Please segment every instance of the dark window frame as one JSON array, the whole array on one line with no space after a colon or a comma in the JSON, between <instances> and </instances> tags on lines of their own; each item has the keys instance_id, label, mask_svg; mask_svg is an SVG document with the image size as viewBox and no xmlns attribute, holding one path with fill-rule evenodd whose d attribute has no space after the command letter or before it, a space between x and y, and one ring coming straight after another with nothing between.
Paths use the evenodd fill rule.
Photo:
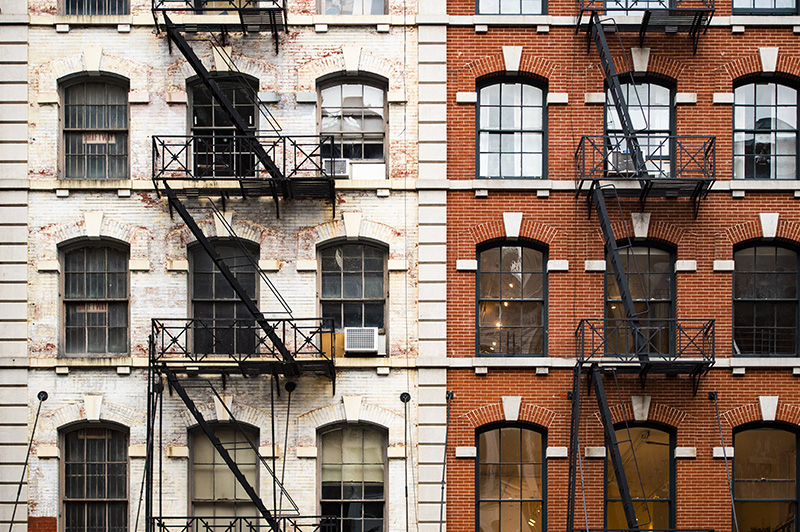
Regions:
<instances>
[{"instance_id":1,"label":"dark window frame","mask_svg":"<svg viewBox=\"0 0 800 532\"><path fill-rule=\"evenodd\" d=\"M674 529L676 520L676 466L675 449L677 445L677 429L671 426L651 421L645 422L632 422L615 424L614 431L629 429L653 429L667 434L669 438L669 449L668 453L669 463L668 479L669 483L669 524L668 529ZM609 474L614 478L614 482L617 482L610 464L611 460L610 453L606 447L606 458L604 462L604 490L603 494L604 510L604 527L608 528L608 502L619 502L622 499L609 499ZM630 487L634 482L638 483L640 477L631 478L631 474L626 468L626 478ZM634 507L637 501L654 500L663 501L663 499L656 499L634 498ZM618 437L618 442L624 438L627 439L627 435L623 435L623 438Z\"/></svg>"},{"instance_id":2,"label":"dark window frame","mask_svg":"<svg viewBox=\"0 0 800 532\"><path fill-rule=\"evenodd\" d=\"M325 0L317 0L316 5L316 15L337 16L379 16L388 14L388 0L383 0L383 13L362 14L340 13L329 13L323 12L325 8ZM374 0L352 0L355 2L369 2ZM338 0L341 2L346 0Z\"/></svg>"},{"instance_id":3,"label":"dark window frame","mask_svg":"<svg viewBox=\"0 0 800 532\"><path fill-rule=\"evenodd\" d=\"M477 264L475 287L476 292L475 319L475 351L477 356L494 357L546 357L548 352L548 275L547 271L548 251L547 247L532 241L524 240L511 241L507 240L496 240L479 245L476 250ZM511 301L511 299L502 297L502 291L499 298L481 298L481 274L482 270L481 257L482 253L492 249L510 247L532 250L541 254L542 266L542 297L537 299L526 299L521 297L515 300L522 302L528 301L541 302L542 322L541 327L542 333L542 353L502 353L494 354L481 352L481 342L480 337L481 325L480 321L481 317L480 309L482 301L502 300L507 299ZM527 329L522 324L517 329ZM506 273L501 269L500 274Z\"/></svg>"},{"instance_id":4,"label":"dark window frame","mask_svg":"<svg viewBox=\"0 0 800 532\"><path fill-rule=\"evenodd\" d=\"M130 132L131 124L129 95L130 83L127 78L103 71L99 76L89 76L86 72L59 79L59 90L63 104L59 112L60 127L59 134L59 159L61 179L68 180L98 181L103 180L123 180L130 179L131 173ZM88 88L99 85L103 86L103 118L109 117L109 107L123 105L116 103L109 103L109 87L113 88L124 94L124 126L114 127L107 123L104 127L86 127L70 126L69 121L82 119L85 123L92 119L86 114L90 105ZM103 157L104 175L88 177L89 170L87 161L88 157ZM120 160L124 173L109 177L109 157ZM70 135L96 135L96 139L74 141L74 148L80 148L81 152L75 152L70 146ZM124 149L124 154L109 154L108 146L117 145L117 138ZM80 175L70 170L70 158L80 159ZM70 93L82 89L82 96L78 103L70 103ZM93 145L104 146L103 153L89 153L88 147ZM76 110L74 114L69 110L73 107L84 108ZM100 142L103 136L107 136L105 142Z\"/></svg>"},{"instance_id":5,"label":"dark window frame","mask_svg":"<svg viewBox=\"0 0 800 532\"><path fill-rule=\"evenodd\" d=\"M319 515L329 517L333 515L325 512L324 505L331 505L335 504L344 505L349 501L364 505L369 501L378 499L366 497L365 488L362 484L362 498L353 497L349 498L343 496L344 484L341 488L340 498L324 498L323 487L324 446L323 437L334 432L357 428L362 431L362 446L363 444L363 431L369 431L381 437L382 466L383 470L382 501L382 530L386 530L390 496L389 467L388 454L389 432L387 428L376 424L360 421L357 425L336 423L317 428L317 444L320 451L320 455L317 461L317 496ZM328 519L322 521L322 529L337 531L342 530L338 525L343 517L341 514L332 520ZM362 469L369 464L374 465L378 462L365 462L362 448L362 460L360 464ZM367 518L363 512L361 519L362 524ZM333 464L339 466L338 462ZM344 467L344 461L341 465Z\"/></svg>"},{"instance_id":6,"label":"dark window frame","mask_svg":"<svg viewBox=\"0 0 800 532\"><path fill-rule=\"evenodd\" d=\"M548 463L546 454L548 439L548 429L532 423L516 421L514 422L497 422L484 425L475 430L476 453L475 460L475 490L475 531L480 532L480 506L481 502L480 481L481 452L480 445L480 435L485 433L508 428L516 428L529 431L538 434L541 439L541 480L541 512L542 522L539 531L547 531L547 518L548 510L547 483ZM521 499L498 499L499 501L514 500L523 500ZM501 460L500 464L506 463ZM522 464L522 461L516 463Z\"/></svg>"},{"instance_id":7,"label":"dark window frame","mask_svg":"<svg viewBox=\"0 0 800 532\"><path fill-rule=\"evenodd\" d=\"M328 149L329 144L324 144L322 150L322 157L344 158L357 163L385 163L388 170L389 154L389 111L388 96L389 90L388 81L384 78L366 73L361 73L357 76L345 77L338 75L322 78L317 81L317 128L321 136L333 136L333 152ZM323 123L325 108L323 104L323 92L329 89L345 86L361 86L363 96L363 87L368 87L382 91L383 105L382 130L379 134L375 132L367 132L363 127L358 130L348 131L344 129L333 131L323 131ZM381 146L380 157L364 157L365 145ZM345 114L345 109L361 109L361 120L365 117L364 109L370 109L363 105L359 108L353 107L345 107L341 100L338 108L343 118ZM347 157L347 146L357 146L360 145L361 157ZM369 138L378 139L380 136L380 142L365 142ZM352 141L344 142L347 137L352 137Z\"/></svg>"},{"instance_id":8,"label":"dark window frame","mask_svg":"<svg viewBox=\"0 0 800 532\"><path fill-rule=\"evenodd\" d=\"M60 15L73 16L121 16L130 14L130 4L129 0L104 0L100 1L80 0L63 0L59 2L58 11ZM101 7L101 12L86 12L93 7ZM109 11L111 7L116 7L120 11L114 12Z\"/></svg>"},{"instance_id":9,"label":"dark window frame","mask_svg":"<svg viewBox=\"0 0 800 532\"><path fill-rule=\"evenodd\" d=\"M675 97L677 93L677 83L673 80L652 75L633 75L624 73L619 79L624 93L631 82L637 87L637 95L639 85L657 86L668 90L669 96L669 130L659 129L652 135L650 126L636 137L640 139L650 137L657 138L665 136L675 137L677 125ZM614 103L609 94L608 84L606 82L604 93L606 97L606 102L604 106L604 124L603 134L607 140L606 152L615 146L609 144L608 137L622 137L622 129L609 129L609 110L614 107ZM661 147L665 146L668 151L667 156L659 156L657 160L667 161L666 168L660 167L661 171L667 170L668 176L675 175L675 146L671 139L664 143L658 143ZM629 113L634 123L637 110L642 99L640 95L638 101L628 104ZM643 156L647 160L649 151L648 146L640 141ZM646 110L647 120L651 116L650 105L644 105L640 106ZM616 144L627 150L627 146L624 140ZM648 103L650 98L648 88ZM656 176L662 175L658 172ZM618 170L620 165L616 165Z\"/></svg>"},{"instance_id":10,"label":"dark window frame","mask_svg":"<svg viewBox=\"0 0 800 532\"><path fill-rule=\"evenodd\" d=\"M528 75L504 76L490 76L479 79L476 87L477 97L475 108L475 174L477 179L507 179L544 180L548 178L548 107L547 103L548 85L547 81ZM542 149L541 156L542 160L541 175L529 177L523 176L505 177L501 176L491 177L481 175L481 134L493 132L510 132L521 134L540 134L542 138ZM490 129L481 127L481 90L498 84L502 89L503 85L520 85L533 87L541 92L541 102L542 126L540 130L532 129ZM535 154L535 152L504 152L501 147L497 153L502 157L503 153L519 154L528 153ZM534 108L536 106L525 106L523 100L519 109ZM498 106L501 116L503 107L502 101ZM522 143L520 139L520 150L522 150Z\"/></svg>"},{"instance_id":11,"label":"dark window frame","mask_svg":"<svg viewBox=\"0 0 800 532\"><path fill-rule=\"evenodd\" d=\"M800 327L800 252L797 247L780 241L751 241L734 247L734 266L732 274L732 351L734 356L779 357L788 357L795 358L800 356L800 334L796 334ZM795 323L793 327L782 327L786 329L792 329L795 333L794 354L777 354L775 349L767 353L750 353L742 352L736 341L737 301L743 303L752 302L755 306L759 303L775 305L782 303L788 304L793 302L795 314ZM785 250L795 254L795 298L790 298L737 298L736 292L737 272L736 264L737 254L760 248L772 248ZM777 270L770 272L760 272L764 274L778 274ZM779 314L776 307L773 315L777 318ZM776 323L770 330L777 331L778 327ZM777 335L774 335L773 341L777 341ZM756 288L755 278L752 287ZM754 324L754 335L757 329ZM740 276L745 272L739 272ZM767 327L759 327L764 330Z\"/></svg>"},{"instance_id":12,"label":"dark window frame","mask_svg":"<svg viewBox=\"0 0 800 532\"><path fill-rule=\"evenodd\" d=\"M85 532L89 530L85 520L83 527L69 527L70 505L88 505L95 501L105 504L106 531L111 530L108 526L108 504L124 505L124 509L121 514L125 522L124 526L117 527L117 532L127 532L130 526L128 513L130 509L130 461L128 454L130 439L130 428L114 423L105 421L100 424L90 424L81 422L70 425L59 430L59 446L63 453L63 459L59 465L59 473L61 479L59 493L59 504L63 518L59 529L63 532ZM121 449L124 460L124 479L121 486L125 492L124 497L67 497L71 482L68 478L68 469L71 464L103 463L105 471L104 477L106 486L108 490L108 464L122 464L123 460L105 460L101 462L79 461L72 461L69 453L70 438L79 433L84 433L84 441L92 431L96 433L101 431L105 433L103 438L106 442L104 447L106 459L108 458L109 442L113 435L122 438ZM82 454L86 459L86 450L85 445ZM90 439L99 439L96 435ZM87 488L85 481L83 488ZM84 512L89 507L85 506Z\"/></svg>"},{"instance_id":13,"label":"dark window frame","mask_svg":"<svg viewBox=\"0 0 800 532\"><path fill-rule=\"evenodd\" d=\"M734 450L736 447L736 439L738 435L751 430L770 429L783 431L795 435L795 495L793 500L794 504L794 528L789 528L784 532L800 532L800 522L797 518L800 510L800 482L798 482L798 472L800 472L800 428L795 425L778 421L774 422L770 422L758 421L759 422L748 423L735 428L733 431L733 442ZM734 485L734 505L740 501L775 501L779 499L740 499L735 496L736 488L736 463L737 453L734 452L732 469L731 472Z\"/></svg>"},{"instance_id":14,"label":"dark window frame","mask_svg":"<svg viewBox=\"0 0 800 532\"><path fill-rule=\"evenodd\" d=\"M795 6L788 8L769 7L765 8L747 7L736 7L733 1L731 5L732 15L753 15L757 16L760 15L764 16L787 15L796 15L798 12L798 5L796 0L795 1ZM773 6L777 3L777 0L772 0Z\"/></svg>"},{"instance_id":15,"label":"dark window frame","mask_svg":"<svg viewBox=\"0 0 800 532\"><path fill-rule=\"evenodd\" d=\"M69 357L90 357L127 355L130 351L131 317L131 280L129 263L130 259L130 247L125 243L108 239L93 241L82 239L60 247L59 252L63 272L59 277L60 297L60 332L59 336L60 352ZM83 285L86 289L86 273L105 273L104 290L108 290L108 274L124 273L125 283L125 297L85 297L68 297L67 276L71 273L68 261L70 255L83 251L84 269L73 272L77 274L82 273L84 278ZM124 305L125 328L124 350L108 350L110 328L122 328L122 326L111 327L109 308L104 311L105 323L102 327L105 331L105 351L90 351L88 343L88 330L90 326L87 321L88 315L101 312L88 306L97 303ZM104 250L104 261L106 268L100 272L86 268L86 250ZM85 350L72 351L68 344L68 329L83 329L84 333L83 343ZM70 305L85 305L83 325L70 325L69 310ZM108 270L108 250L122 255L124 271Z\"/></svg>"},{"instance_id":16,"label":"dark window frame","mask_svg":"<svg viewBox=\"0 0 800 532\"><path fill-rule=\"evenodd\" d=\"M498 7L497 12L481 11L481 4L483 0L476 0L475 5L475 15L488 15L511 16L524 16L547 15L547 0L540 0L541 9L528 12L523 10L522 6L523 0L515 0L515 2L519 3L520 9L518 13L502 13L502 4L503 0L498 0Z\"/></svg>"},{"instance_id":17,"label":"dark window frame","mask_svg":"<svg viewBox=\"0 0 800 532\"><path fill-rule=\"evenodd\" d=\"M734 84L734 103L732 107L732 163L733 173L732 180L789 181L800 179L800 82L779 76L749 76L738 80ZM782 178L769 176L761 177L754 175L748 177L747 150L740 156L744 158L742 171L745 175L737 175L736 134L753 135L753 152L751 156L754 162L753 174L757 174L759 158L756 152L758 144L756 140L756 136L768 134L771 138L780 132L794 132L794 177ZM756 105L755 96L752 105L736 101L737 92L742 88L751 85L756 88L760 85L775 85L776 94L779 86L785 87L795 92L795 109L794 118L796 126L793 130L790 128L780 129L770 121L770 129L761 129L757 127L759 120L754 120L753 128L738 127L737 110L741 108L758 110L765 107L777 110L784 106L779 106L776 99L773 104L763 105ZM769 173L772 174L776 154L767 153L770 163ZM743 145L747 146L747 140ZM779 167L776 162L775 168Z\"/></svg>"}]
</instances>

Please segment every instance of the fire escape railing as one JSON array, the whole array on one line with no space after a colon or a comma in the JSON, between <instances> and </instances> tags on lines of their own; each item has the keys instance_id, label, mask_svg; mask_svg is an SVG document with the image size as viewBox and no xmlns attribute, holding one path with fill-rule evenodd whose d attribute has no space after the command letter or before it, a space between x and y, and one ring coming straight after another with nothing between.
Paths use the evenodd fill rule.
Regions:
<instances>
[{"instance_id":1,"label":"fire escape railing","mask_svg":"<svg viewBox=\"0 0 800 532\"><path fill-rule=\"evenodd\" d=\"M157 517L152 519L155 525L155 529L161 532L264 532L273 530L261 517L173 517L165 518ZM338 523L323 516L306 516L298 517L277 514L273 516L278 525L278 529L282 532L335 532L339 530Z\"/></svg>"},{"instance_id":2,"label":"fire escape railing","mask_svg":"<svg viewBox=\"0 0 800 532\"><path fill-rule=\"evenodd\" d=\"M689 12L703 11L712 12L716 9L714 0L580 0L580 7L581 11L600 11L609 14L621 12L653 10L670 10L674 12L684 11Z\"/></svg>"}]
</instances>

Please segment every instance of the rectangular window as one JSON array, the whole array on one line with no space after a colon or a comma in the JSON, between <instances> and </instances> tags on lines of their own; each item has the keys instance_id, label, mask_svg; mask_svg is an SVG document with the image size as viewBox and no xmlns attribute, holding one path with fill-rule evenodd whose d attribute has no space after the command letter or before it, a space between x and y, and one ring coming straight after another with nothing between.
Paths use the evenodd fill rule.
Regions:
<instances>
[{"instance_id":1,"label":"rectangular window","mask_svg":"<svg viewBox=\"0 0 800 532\"><path fill-rule=\"evenodd\" d=\"M327 15L380 15L385 14L385 0L321 0L319 7L319 13Z\"/></svg>"},{"instance_id":2,"label":"rectangular window","mask_svg":"<svg viewBox=\"0 0 800 532\"><path fill-rule=\"evenodd\" d=\"M321 285L320 296L323 318L333 318L335 329L341 329L345 327L376 327L382 330L385 326L385 252L375 247L357 244L346 244L338 246L326 248L320 252L321 264Z\"/></svg>"},{"instance_id":3,"label":"rectangular window","mask_svg":"<svg viewBox=\"0 0 800 532\"><path fill-rule=\"evenodd\" d=\"M64 15L125 15L129 14L129 6L127 0L66 0L64 6Z\"/></svg>"}]
</instances>

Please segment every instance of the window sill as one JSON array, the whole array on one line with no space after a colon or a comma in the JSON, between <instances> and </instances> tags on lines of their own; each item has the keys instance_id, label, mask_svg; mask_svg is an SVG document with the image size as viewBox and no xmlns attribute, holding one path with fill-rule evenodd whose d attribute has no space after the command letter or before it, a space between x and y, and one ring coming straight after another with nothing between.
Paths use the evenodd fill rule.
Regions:
<instances>
[{"instance_id":1,"label":"window sill","mask_svg":"<svg viewBox=\"0 0 800 532\"><path fill-rule=\"evenodd\" d=\"M415 16L411 15L404 17L401 15L326 15L322 14L308 15L297 15L290 13L287 18L289 25L298 26L302 25L311 26L322 24L332 27L343 26L373 26L387 24L391 26L408 26L416 24Z\"/></svg>"},{"instance_id":2,"label":"window sill","mask_svg":"<svg viewBox=\"0 0 800 532\"><path fill-rule=\"evenodd\" d=\"M128 355L114 354L99 354L91 357L81 356L60 355L58 358L29 358L29 368L59 368L66 367L81 368L85 367L92 368L104 367L113 368L127 367L144 368L148 366L148 356L136 357L132 357Z\"/></svg>"}]
</instances>

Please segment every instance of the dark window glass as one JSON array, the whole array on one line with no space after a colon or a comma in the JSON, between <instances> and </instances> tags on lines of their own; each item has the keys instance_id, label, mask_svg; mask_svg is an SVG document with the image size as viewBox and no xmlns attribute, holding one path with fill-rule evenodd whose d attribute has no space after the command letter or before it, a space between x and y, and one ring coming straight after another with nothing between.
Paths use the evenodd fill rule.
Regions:
<instances>
[{"instance_id":1,"label":"dark window glass","mask_svg":"<svg viewBox=\"0 0 800 532\"><path fill-rule=\"evenodd\" d=\"M543 504L545 488L544 447L543 435L539 432L521 427L504 427L481 432L478 436L478 476L476 517L479 532L540 532L545 529Z\"/></svg>"},{"instance_id":2,"label":"dark window glass","mask_svg":"<svg viewBox=\"0 0 800 532\"><path fill-rule=\"evenodd\" d=\"M739 432L734 435L734 494L736 515L740 532L794 532L798 529L795 519L797 513L798 497L796 477L797 473L797 437L795 433L775 428L759 428Z\"/></svg>"},{"instance_id":3,"label":"dark window glass","mask_svg":"<svg viewBox=\"0 0 800 532\"><path fill-rule=\"evenodd\" d=\"M127 179L128 172L128 87L119 84L99 81L73 84L64 88L64 147L65 161L64 176L68 179Z\"/></svg>"},{"instance_id":4,"label":"dark window glass","mask_svg":"<svg viewBox=\"0 0 800 532\"><path fill-rule=\"evenodd\" d=\"M97 427L79 429L66 433L64 437L64 524L66 532L127 532L127 513L128 509L127 494L127 468L128 438L124 432L106 428Z\"/></svg>"},{"instance_id":5,"label":"dark window glass","mask_svg":"<svg viewBox=\"0 0 800 532\"><path fill-rule=\"evenodd\" d=\"M192 277L191 275L193 328L195 353L218 354L254 354L256 349L256 340L261 330L256 324L252 315L202 247L196 246L190 250ZM214 248L253 301L257 301L257 287L259 278L255 267L258 259L258 248L253 245L216 242Z\"/></svg>"},{"instance_id":6,"label":"dark window glass","mask_svg":"<svg viewBox=\"0 0 800 532\"><path fill-rule=\"evenodd\" d=\"M652 83L622 83L623 96L628 105L628 109L640 148L649 174L656 177L669 177L671 173L671 153L669 137L672 133L673 111L672 93L669 88ZM627 175L635 171L634 164L628 152L628 147L623 134L621 122L609 89L606 94L606 129L608 157L608 173Z\"/></svg>"},{"instance_id":7,"label":"dark window glass","mask_svg":"<svg viewBox=\"0 0 800 532\"><path fill-rule=\"evenodd\" d=\"M192 508L193 516L211 519L220 518L216 525L230 526L230 517L253 517L259 515L253 503L204 432L198 429L191 432ZM239 467L250 485L258 492L258 461L256 452L251 445L258 447L259 439L257 430L242 427L238 429L215 426L214 433Z\"/></svg>"},{"instance_id":8,"label":"dark window glass","mask_svg":"<svg viewBox=\"0 0 800 532\"><path fill-rule=\"evenodd\" d=\"M733 0L733 13L754 13L770 14L781 13L792 14L796 13L796 4L795 0Z\"/></svg>"},{"instance_id":9,"label":"dark window glass","mask_svg":"<svg viewBox=\"0 0 800 532\"><path fill-rule=\"evenodd\" d=\"M545 93L541 88L525 83L495 83L481 88L479 92L478 125L479 177L486 178L544 178L545 128Z\"/></svg>"},{"instance_id":10,"label":"dark window glass","mask_svg":"<svg viewBox=\"0 0 800 532\"><path fill-rule=\"evenodd\" d=\"M735 267L733 276L734 354L767 356L771 355L792 356L797 355L797 331L798 281L797 252L785 248L773 246L754 246L734 252Z\"/></svg>"},{"instance_id":11,"label":"dark window glass","mask_svg":"<svg viewBox=\"0 0 800 532\"><path fill-rule=\"evenodd\" d=\"M111 247L93 246L86 246L65 252L64 257L64 276L65 352L70 353L123 353L128 351L128 253Z\"/></svg>"},{"instance_id":12,"label":"dark window glass","mask_svg":"<svg viewBox=\"0 0 800 532\"><path fill-rule=\"evenodd\" d=\"M528 247L513 245L501 245L484 250L479 253L478 303L479 353L486 355L543 355L545 350L546 284L545 267L546 259L542 252Z\"/></svg>"},{"instance_id":13,"label":"dark window glass","mask_svg":"<svg viewBox=\"0 0 800 532\"><path fill-rule=\"evenodd\" d=\"M333 319L335 328L340 329L344 327L376 327L382 330L385 326L386 287L385 282L385 251L371 246L358 244L345 244L320 250L321 268L321 281L320 298L323 317Z\"/></svg>"},{"instance_id":14,"label":"dark window glass","mask_svg":"<svg viewBox=\"0 0 800 532\"><path fill-rule=\"evenodd\" d=\"M385 90L379 87L360 83L342 83L323 88L320 92L321 104L321 121L320 134L333 136L333 151L328 153L327 146L323 156L328 157L352 159L379 160L385 159L384 148L387 112Z\"/></svg>"},{"instance_id":15,"label":"dark window glass","mask_svg":"<svg viewBox=\"0 0 800 532\"><path fill-rule=\"evenodd\" d=\"M782 179L797 179L797 134L798 114L797 89L777 83L750 83L737 87L734 91L734 178Z\"/></svg>"},{"instance_id":16,"label":"dark window glass","mask_svg":"<svg viewBox=\"0 0 800 532\"><path fill-rule=\"evenodd\" d=\"M544 0L477 0L477 13L487 15L535 15L544 13Z\"/></svg>"},{"instance_id":17,"label":"dark window glass","mask_svg":"<svg viewBox=\"0 0 800 532\"><path fill-rule=\"evenodd\" d=\"M254 154L252 142L238 133L229 116L208 88L200 82L196 82L191 85L191 134L193 138L193 148L195 172L196 177L246 177L255 175L258 161ZM256 131L258 123L258 110L256 98L258 87L257 81L246 78L228 79L214 79L222 91L251 130Z\"/></svg>"},{"instance_id":18,"label":"dark window glass","mask_svg":"<svg viewBox=\"0 0 800 532\"><path fill-rule=\"evenodd\" d=\"M383 433L371 428L354 426L337 428L319 435L322 452L320 477L321 481L321 513L324 517L322 529L338 532L382 532L384 528L385 496L385 455L386 441Z\"/></svg>"},{"instance_id":19,"label":"dark window glass","mask_svg":"<svg viewBox=\"0 0 800 532\"><path fill-rule=\"evenodd\" d=\"M646 351L651 354L669 354L673 334L669 322L674 314L674 261L670 252L652 247L632 247L619 250L620 255L627 278L640 328L647 341ZM626 315L610 260L607 265L606 280L606 319L608 351L619 354L629 354L635 352L632 334L626 324Z\"/></svg>"},{"instance_id":20,"label":"dark window glass","mask_svg":"<svg viewBox=\"0 0 800 532\"><path fill-rule=\"evenodd\" d=\"M318 0L318 10L320 14L333 15L378 15L385 14L385 0Z\"/></svg>"},{"instance_id":21,"label":"dark window glass","mask_svg":"<svg viewBox=\"0 0 800 532\"><path fill-rule=\"evenodd\" d=\"M64 15L125 15L129 14L129 4L127 0L66 0L64 4Z\"/></svg>"},{"instance_id":22,"label":"dark window glass","mask_svg":"<svg viewBox=\"0 0 800 532\"><path fill-rule=\"evenodd\" d=\"M674 447L673 440L667 432L649 427L632 427L615 431L625 471L625 477L630 490L639 527L643 529L671 529L671 515L673 511L673 491L670 485L674 465L672 459ZM607 453L606 470L606 528L611 529L628 529L616 477L611 462L609 453Z\"/></svg>"}]
</instances>

